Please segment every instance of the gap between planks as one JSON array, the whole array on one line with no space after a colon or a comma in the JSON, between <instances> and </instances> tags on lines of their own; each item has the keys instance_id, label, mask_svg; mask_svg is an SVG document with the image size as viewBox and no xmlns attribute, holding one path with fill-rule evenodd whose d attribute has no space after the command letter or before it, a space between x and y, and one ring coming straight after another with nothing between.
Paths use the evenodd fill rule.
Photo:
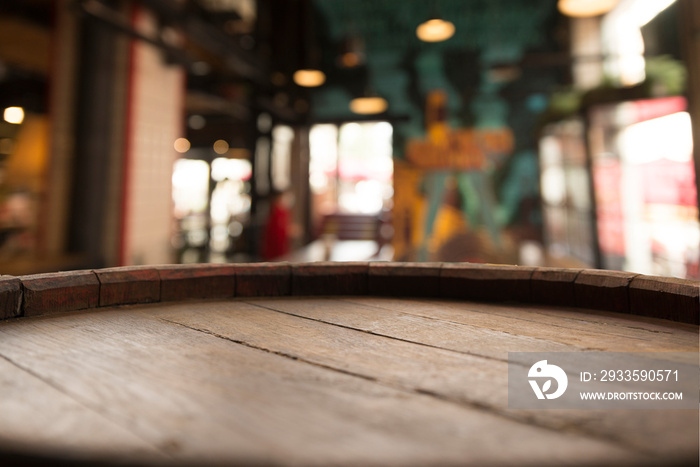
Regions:
<instances>
[{"instance_id":1,"label":"gap between planks","mask_svg":"<svg viewBox=\"0 0 700 467\"><path fill-rule=\"evenodd\" d=\"M493 303L460 302L419 299L409 301L386 298L364 298L344 297L340 301L357 304L363 307L391 311L468 326L481 325L490 329L502 331L514 327L518 329L518 335L536 335L549 334L549 339L557 342L569 344L573 341L594 338L602 347L592 348L588 344L584 350L609 351L650 351L698 352L698 326L624 314L591 310L589 312L576 309L569 309L562 311L560 307L510 306ZM550 328L557 328L574 333L564 335L557 332L546 333ZM523 326L523 322L531 324L530 328ZM601 339L607 335L611 341Z\"/></svg>"},{"instance_id":2,"label":"gap between planks","mask_svg":"<svg viewBox=\"0 0 700 467\"><path fill-rule=\"evenodd\" d=\"M580 428L590 422L589 417L582 416L578 419L564 416L563 419L555 417L524 415L515 411L503 412L493 400L484 402L478 399L466 398L458 394L451 393L443 387L420 387L402 384L399 377L399 387L405 390L431 395L457 403L488 410L515 421L544 427L550 429L563 429L599 439L603 438L609 441L614 440L622 446L632 447L639 449L649 448L643 439L630 444L629 433L618 434L615 430L606 430L602 433ZM262 299L248 300L238 303L245 303L278 315L285 315L292 319L302 318L306 321L317 326L329 326L352 333L356 333L377 339L394 340L399 344L410 345L417 344L427 347L432 347L434 351L460 353L450 349L446 349L385 335L369 332L365 329L360 329L335 322L324 321L299 315L299 306L308 311L309 306L318 308L321 303L326 311L334 305L343 305L340 300L325 300L320 299L270 300ZM202 318L201 326L192 326L192 323L186 324L204 332L211 331L212 323L214 327L221 326L226 327L226 322L216 321L222 316L214 316L218 313L213 310L207 319ZM312 364L319 364L319 359L302 358L301 353L283 352L289 358L300 358ZM373 376L380 384L389 384L396 388L396 380L387 380L386 375ZM334 370L346 372L344 368L325 362L321 364L326 367L332 366ZM223 336L221 328L213 332L231 340L231 335ZM226 332L243 332L239 329L225 329ZM483 357L466 354L465 357L485 359ZM357 376L367 379L367 373L361 373ZM188 317L197 322L197 316ZM240 337L235 337L235 341L244 340ZM250 316L241 321L242 326ZM268 345L265 350L270 351L272 347ZM364 308L355 304L356 309ZM290 306L297 309L289 311ZM629 423L633 427L637 425L636 423ZM259 342L254 346L262 346ZM252 339L258 338L251 334ZM304 351L300 346L297 350ZM349 316L346 312L343 317ZM274 323L269 323L272 328ZM260 303L268 303L267 306ZM279 308L287 308L280 311ZM273 303L277 306L268 305ZM177 324L182 324L179 320ZM279 347L274 352L279 351ZM569 346L568 350L572 350Z\"/></svg>"},{"instance_id":3,"label":"gap between planks","mask_svg":"<svg viewBox=\"0 0 700 467\"><path fill-rule=\"evenodd\" d=\"M466 409L458 410L428 398L420 398L357 379L312 368L302 362L291 364L254 349L239 351L220 339L159 322L159 312L177 310L206 320L208 310L246 308L242 302L207 303L192 311L193 303L176 306L158 307L138 306L78 315L66 315L44 320L23 320L1 328L0 348L25 362L35 371L56 379L64 390L104 404L105 410L119 415L120 425L135 422L137 431L151 441L168 434L159 416L169 414L168 422L186 421L189 414L203 414L214 419L207 436L186 432L180 441L190 448L193 455L208 455L223 442L244 448L243 440L258 439L262 429L275 429L266 441L280 445L276 459L289 460L290 451L297 453L300 439L314 440L314 452L331 456L318 461L343 460L335 450L345 445L326 445L320 441L330 433L320 421L333 421L333 427L356 437L349 451L374 444L373 433L379 433L387 445L401 448L405 460L428 463L429 459L414 457L412 453L441 453L440 447L452 449L451 454L471 455L484 461L480 454L489 453L502 461L507 454L497 442L500 437L508 438L515 452L521 449L551 462L577 453L586 458L587 449L597 448L606 453L628 454L628 460L635 458L632 451L619 448L614 443L569 436L501 420L493 415ZM443 425L468 428L474 439L487 444L470 453L469 446L452 446L441 434ZM281 429L278 418L269 416L260 421L256 419L269 405L285 414L306 415L303 419L289 418L288 422L307 437L285 429L287 439L274 437ZM244 395L256 396L254 400L266 402L264 407L241 405L237 401ZM235 439L217 428L219 422L226 422L226 427L243 430ZM225 389L223 393L207 391L202 382L221 383L213 389ZM435 446L423 451L420 441L426 435ZM240 411L235 413L219 413L232 404ZM173 392L158 390L163 383L175 386ZM307 415L291 401L306 404ZM378 406L356 405L374 401ZM308 399L309 389L317 396ZM256 314L260 308L247 307ZM324 408L334 408L327 416ZM358 415L355 411L359 407L365 409ZM323 331L333 326L323 325ZM101 387L91 387L97 381Z\"/></svg>"},{"instance_id":4,"label":"gap between planks","mask_svg":"<svg viewBox=\"0 0 700 467\"><path fill-rule=\"evenodd\" d=\"M303 363L326 370L357 378L389 388L416 395L429 397L464 408L481 411L500 418L526 426L533 426L556 433L563 430L573 434L580 435L599 441L612 442L621 448L635 451L638 447L620 440L613 439L583 430L579 430L573 426L563 427L559 425L554 426L544 423L539 423L533 419L512 416L488 404L473 400L456 399L444 394L437 390L394 384L379 377L375 377L325 364L287 352L272 349L261 345L253 344L244 340L232 338L207 329L191 326L175 320L160 317L159 320L235 344L284 358ZM487 359L491 358L465 352L456 351L418 342L385 335L296 315L257 304L248 302L242 302L271 312L277 313L299 319L304 319L324 325L332 326L377 337L390 339L409 344L418 345L449 352ZM506 360L492 358L495 360L508 362Z\"/></svg>"}]
</instances>

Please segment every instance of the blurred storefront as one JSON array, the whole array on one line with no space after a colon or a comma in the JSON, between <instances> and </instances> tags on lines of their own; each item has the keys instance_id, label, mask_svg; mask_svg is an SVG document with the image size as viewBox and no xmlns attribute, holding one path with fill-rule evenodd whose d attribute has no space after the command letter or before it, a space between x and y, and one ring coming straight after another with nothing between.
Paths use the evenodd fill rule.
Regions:
<instances>
[{"instance_id":1,"label":"blurred storefront","mask_svg":"<svg viewBox=\"0 0 700 467\"><path fill-rule=\"evenodd\" d=\"M673 28L678 26L683 3L625 0L605 16L580 20L574 36L573 51L590 57L574 71L578 88L559 100L559 112L569 115L548 122L542 129L540 140L540 176L544 221L544 241L549 254L556 257L572 257L583 266L697 279L700 237L697 202L697 185L693 152L693 129L687 100L683 95L686 86L682 39ZM561 112L565 99L569 99L569 110Z\"/></svg>"},{"instance_id":2,"label":"blurred storefront","mask_svg":"<svg viewBox=\"0 0 700 467\"><path fill-rule=\"evenodd\" d=\"M681 96L594 106L589 111L587 120L569 120L547 126L540 144L541 181L546 244L550 254L561 257L568 255L591 267L697 279L700 238L691 124L685 99Z\"/></svg>"},{"instance_id":3,"label":"blurred storefront","mask_svg":"<svg viewBox=\"0 0 700 467\"><path fill-rule=\"evenodd\" d=\"M138 0L10 0L0 5L0 182L0 272L15 274L65 269L178 262L236 262L260 260L265 226L278 193L283 193L290 216L288 236L293 251L317 241L374 241L370 254L389 244L395 260L479 262L598 267L698 278L697 163L691 137L699 111L698 48L692 33L700 24L693 0L619 0L608 11L582 17L559 11L554 0L485 2L439 1L442 13L453 20L451 36L435 42L417 36L417 27L431 11L425 2L358 2L354 0ZM310 76L323 70L317 83L298 81L300 70ZM354 104L369 99L379 106L367 112Z\"/></svg>"}]
</instances>

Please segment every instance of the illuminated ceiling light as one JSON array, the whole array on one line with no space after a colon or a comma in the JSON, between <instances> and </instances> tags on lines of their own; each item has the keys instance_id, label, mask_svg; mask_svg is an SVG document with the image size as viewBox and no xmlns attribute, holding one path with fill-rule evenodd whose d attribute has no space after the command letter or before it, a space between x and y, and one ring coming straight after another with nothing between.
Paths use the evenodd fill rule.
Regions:
<instances>
[{"instance_id":1,"label":"illuminated ceiling light","mask_svg":"<svg viewBox=\"0 0 700 467\"><path fill-rule=\"evenodd\" d=\"M635 18L639 26L642 27L648 23L677 0L658 0L655 2L638 2L633 5L631 9L631 13Z\"/></svg>"},{"instance_id":2,"label":"illuminated ceiling light","mask_svg":"<svg viewBox=\"0 0 700 467\"><path fill-rule=\"evenodd\" d=\"M191 146L190 141L185 138L179 138L175 140L174 145L174 149L179 153L183 154L187 152L190 148Z\"/></svg>"},{"instance_id":3,"label":"illuminated ceiling light","mask_svg":"<svg viewBox=\"0 0 700 467\"><path fill-rule=\"evenodd\" d=\"M582 18L593 17L605 14L612 10L617 4L619 0L559 0L558 4L558 8L561 13L567 16Z\"/></svg>"},{"instance_id":4,"label":"illuminated ceiling light","mask_svg":"<svg viewBox=\"0 0 700 467\"><path fill-rule=\"evenodd\" d=\"M24 111L22 107L7 107L4 111L4 120L9 123L14 124L21 124L24 119Z\"/></svg>"},{"instance_id":5,"label":"illuminated ceiling light","mask_svg":"<svg viewBox=\"0 0 700 467\"><path fill-rule=\"evenodd\" d=\"M384 98L376 96L370 97L360 97L353 99L350 103L350 110L356 114L369 115L378 114L387 110L388 106L388 102Z\"/></svg>"},{"instance_id":6,"label":"illuminated ceiling light","mask_svg":"<svg viewBox=\"0 0 700 467\"><path fill-rule=\"evenodd\" d=\"M227 153L229 149L229 145L227 141L223 140L219 139L221 140L217 140L213 145L213 148L216 153L222 155Z\"/></svg>"},{"instance_id":7,"label":"illuminated ceiling light","mask_svg":"<svg viewBox=\"0 0 700 467\"><path fill-rule=\"evenodd\" d=\"M342 40L339 54L336 60L337 65L343 68L354 68L364 63L364 42L358 35L349 35Z\"/></svg>"},{"instance_id":8,"label":"illuminated ceiling light","mask_svg":"<svg viewBox=\"0 0 700 467\"><path fill-rule=\"evenodd\" d=\"M322 71L314 69L300 69L294 73L293 78L294 82L298 85L304 87L316 87L320 86L325 83L326 77Z\"/></svg>"},{"instance_id":9,"label":"illuminated ceiling light","mask_svg":"<svg viewBox=\"0 0 700 467\"><path fill-rule=\"evenodd\" d=\"M440 19L434 18L436 19L431 19L419 25L416 30L417 37L421 40L427 42L439 42L444 41L452 37L455 32L455 27L453 23Z\"/></svg>"},{"instance_id":10,"label":"illuminated ceiling light","mask_svg":"<svg viewBox=\"0 0 700 467\"><path fill-rule=\"evenodd\" d=\"M300 54L299 68L293 75L293 80L298 86L311 88L320 86L326 82L326 76L322 71L317 68L320 49L316 48L313 37L314 25L314 18L312 2L309 0L302 1L301 20L301 24L304 25L301 31L302 35L299 50Z\"/></svg>"},{"instance_id":11,"label":"illuminated ceiling light","mask_svg":"<svg viewBox=\"0 0 700 467\"><path fill-rule=\"evenodd\" d=\"M348 68L352 68L360 65L361 61L359 54L352 52L347 52L342 54L339 59L339 63L344 67Z\"/></svg>"}]
</instances>

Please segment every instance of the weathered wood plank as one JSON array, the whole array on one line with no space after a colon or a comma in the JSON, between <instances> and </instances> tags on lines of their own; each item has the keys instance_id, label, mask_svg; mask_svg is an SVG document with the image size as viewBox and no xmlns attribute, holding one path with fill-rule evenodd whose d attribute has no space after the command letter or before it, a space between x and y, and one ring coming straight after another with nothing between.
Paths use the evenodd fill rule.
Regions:
<instances>
[{"instance_id":1,"label":"weathered wood plank","mask_svg":"<svg viewBox=\"0 0 700 467\"><path fill-rule=\"evenodd\" d=\"M372 295L406 297L435 297L439 295L440 289L440 275L441 263L397 263L371 262L369 268L369 275L368 292Z\"/></svg>"},{"instance_id":2,"label":"weathered wood plank","mask_svg":"<svg viewBox=\"0 0 700 467\"><path fill-rule=\"evenodd\" d=\"M400 319L402 314L414 315L429 320L438 320L448 326L459 324L493 332L504 332L511 340L510 351L530 351L519 343L526 338L571 346L570 350L584 349L603 351L636 352L698 352L699 343L697 326L670 322L657 319L644 319L606 312L594 315L580 310L563 311L554 308L531 306L510 307L497 304L467 302L426 300L414 301L384 298L346 297L344 301L368 307L366 311L355 310L355 313L372 314L371 310L382 309L384 314L395 315ZM485 350L472 348L473 352L480 355L493 356L497 346L490 347L487 342ZM457 340L456 346L446 347L455 350L466 350L471 343ZM331 312L325 315L328 320ZM547 347L542 343L542 349Z\"/></svg>"},{"instance_id":3,"label":"weathered wood plank","mask_svg":"<svg viewBox=\"0 0 700 467\"><path fill-rule=\"evenodd\" d=\"M85 406L81 402L58 390L49 383L22 369L0 357L0 450L18 450L23 448L35 454L66 456L80 454L80 458L89 457L107 457L117 460L163 460L169 458L155 447L129 431L128 427L121 426Z\"/></svg>"},{"instance_id":4,"label":"weathered wood plank","mask_svg":"<svg viewBox=\"0 0 700 467\"><path fill-rule=\"evenodd\" d=\"M629 300L629 293L628 288L631 281L637 274L615 271L589 269L585 269L580 271L575 280L574 285L574 294L576 306L584 308L590 308L625 313L630 313Z\"/></svg>"},{"instance_id":5,"label":"weathered wood plank","mask_svg":"<svg viewBox=\"0 0 700 467\"><path fill-rule=\"evenodd\" d=\"M21 312L21 283L18 277L4 276L0 276L0 320L19 316Z\"/></svg>"},{"instance_id":6,"label":"weathered wood plank","mask_svg":"<svg viewBox=\"0 0 700 467\"><path fill-rule=\"evenodd\" d=\"M165 265L156 267L161 282L160 301L168 301L211 298L227 298L235 296L235 265L189 264L187 265Z\"/></svg>"},{"instance_id":7,"label":"weathered wood plank","mask_svg":"<svg viewBox=\"0 0 700 467\"><path fill-rule=\"evenodd\" d=\"M93 308L99 306L100 283L93 271L69 271L71 272L51 273L21 276L23 296L23 316L33 316Z\"/></svg>"},{"instance_id":8,"label":"weathered wood plank","mask_svg":"<svg viewBox=\"0 0 700 467\"><path fill-rule=\"evenodd\" d=\"M575 306L574 291L574 282L581 269L571 269L539 267L534 270L531 279L531 284L532 302L537 303L564 306Z\"/></svg>"},{"instance_id":9,"label":"weathered wood plank","mask_svg":"<svg viewBox=\"0 0 700 467\"><path fill-rule=\"evenodd\" d=\"M236 265L235 270L236 296L245 297L270 296L284 296L291 295L292 284L291 267L288 263L258 263L253 265Z\"/></svg>"},{"instance_id":10,"label":"weathered wood plank","mask_svg":"<svg viewBox=\"0 0 700 467\"><path fill-rule=\"evenodd\" d=\"M206 302L194 309L191 304L136 306L100 313L82 313L47 319L22 320L0 326L0 353L45 379L66 394L129 430L177 459L194 462L252 462L285 465L405 465L529 463L547 465L594 462L602 458L609 462L640 461L642 457L604 440L594 440L514 422L481 409L458 405L430 396L397 389L323 367L250 347L254 342L243 345L158 318L174 317L210 320L222 313L232 325L260 326L261 309L238 302ZM299 344L310 348L319 337L325 343L340 336L327 330L353 331L317 323L323 335L310 334L304 324L312 322L268 311L296 323L273 334L282 339L288 331L297 331ZM419 379L439 379L429 368L440 369L444 362L438 361L425 368ZM343 337L336 344L336 350L361 342ZM392 358L405 360L411 356L398 352ZM0 436L6 429L0 416ZM30 389L27 398L40 397ZM95 429L95 436L105 434ZM387 342L399 342L375 337Z\"/></svg>"},{"instance_id":11,"label":"weathered wood plank","mask_svg":"<svg viewBox=\"0 0 700 467\"><path fill-rule=\"evenodd\" d=\"M505 327L498 329L481 326L479 322L472 326L463 320L436 319L430 316L407 313L391 310L389 306L379 308L371 305L372 299L348 297L340 300L320 297L309 301L301 300L287 300L283 302L272 299L262 299L251 302L280 311L330 324L340 325L363 331L446 349L506 361L508 352L546 352L581 351L587 347L558 342L527 335L520 335ZM391 302L406 304L410 308L410 301L397 299Z\"/></svg>"},{"instance_id":12,"label":"weathered wood plank","mask_svg":"<svg viewBox=\"0 0 700 467\"><path fill-rule=\"evenodd\" d=\"M160 300L160 278L157 270L152 267L134 266L136 267L120 267L101 269L94 271L100 282L100 297L99 306L119 305L156 302Z\"/></svg>"},{"instance_id":13,"label":"weathered wood plank","mask_svg":"<svg viewBox=\"0 0 700 467\"><path fill-rule=\"evenodd\" d=\"M292 295L366 295L368 290L369 262L345 262L341 263L323 262L316 263L300 263L292 265Z\"/></svg>"},{"instance_id":14,"label":"weathered wood plank","mask_svg":"<svg viewBox=\"0 0 700 467\"><path fill-rule=\"evenodd\" d=\"M531 299L531 293L530 280L535 268L487 264L449 263L445 263L442 267L440 273L440 297L504 302L513 301L529 303Z\"/></svg>"},{"instance_id":15,"label":"weathered wood plank","mask_svg":"<svg viewBox=\"0 0 700 467\"><path fill-rule=\"evenodd\" d=\"M667 277L641 276L634 277L629 285L630 307L631 313L647 316L654 316L683 322L696 324L700 323L700 288L695 281Z\"/></svg>"},{"instance_id":16,"label":"weathered wood plank","mask_svg":"<svg viewBox=\"0 0 700 467\"><path fill-rule=\"evenodd\" d=\"M413 391L434 394L457 403L486 408L501 416L554 429L568 430L615 441L651 455L692 457L697 454L697 411L690 410L678 411L629 411L520 411L507 408L507 362L417 345L404 340L392 339L349 328L357 323L357 314L350 309L334 313L342 303L322 299L282 300L255 299L249 303L281 310L285 313L262 309L247 308L239 304L213 304L201 308L198 314L190 313L185 307L174 307L161 314L162 318L296 358L370 378L379 382ZM287 313L296 313L302 309L318 309L319 315L327 311L339 325L331 325L311 319L300 319ZM426 332L421 323L404 331L420 336L413 338L421 342L426 333L439 333L435 327ZM675 425L683 433L668 431L668 425ZM463 332L464 341L470 339L469 332Z\"/></svg>"}]
</instances>

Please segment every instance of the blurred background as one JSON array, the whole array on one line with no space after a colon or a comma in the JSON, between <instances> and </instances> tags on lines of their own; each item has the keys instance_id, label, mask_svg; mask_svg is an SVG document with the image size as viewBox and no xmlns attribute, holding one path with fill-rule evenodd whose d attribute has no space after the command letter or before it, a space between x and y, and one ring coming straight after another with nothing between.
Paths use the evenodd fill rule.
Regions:
<instances>
[{"instance_id":1,"label":"blurred background","mask_svg":"<svg viewBox=\"0 0 700 467\"><path fill-rule=\"evenodd\" d=\"M0 3L0 268L0 273L16 275L70 269L162 263L347 260L454 261L602 268L697 279L700 237L696 173L699 158L692 139L700 130L700 2L690 0L5 0Z\"/></svg>"}]
</instances>

